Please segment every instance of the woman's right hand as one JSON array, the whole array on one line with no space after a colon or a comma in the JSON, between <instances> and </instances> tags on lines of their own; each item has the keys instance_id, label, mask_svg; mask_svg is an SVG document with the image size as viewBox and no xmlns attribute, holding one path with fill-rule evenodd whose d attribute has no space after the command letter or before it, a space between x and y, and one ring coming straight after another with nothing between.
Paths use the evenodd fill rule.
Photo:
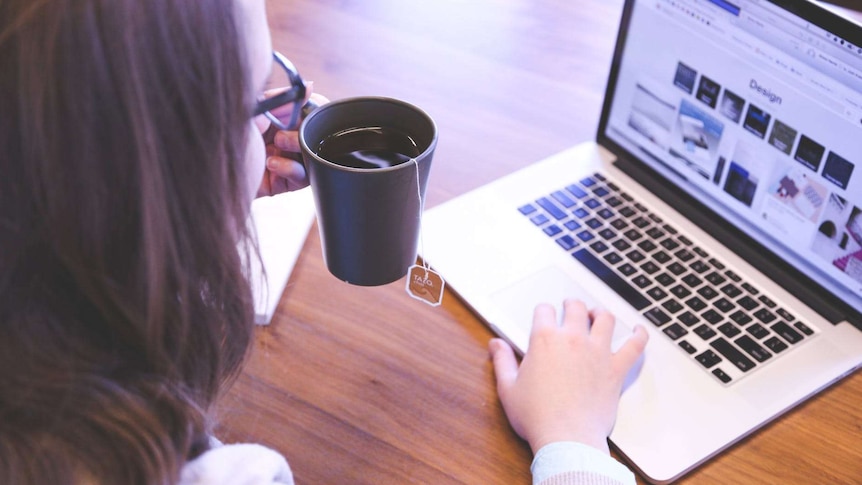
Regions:
<instances>
[{"instance_id":1,"label":"woman's right hand","mask_svg":"<svg viewBox=\"0 0 862 485\"><path fill-rule=\"evenodd\" d=\"M637 325L632 335L615 354L611 350L611 340L615 324L615 317L607 311L589 311L582 301L566 300L564 304L564 314L559 324L554 307L546 304L539 305L535 310L529 348L519 366L511 345L500 339L491 339L489 349L493 360L500 400L513 429L530 444L534 454L544 445L560 441L576 441L609 453L607 439L614 424L623 383L626 375L642 354L649 336L643 327Z\"/></svg>"}]
</instances>

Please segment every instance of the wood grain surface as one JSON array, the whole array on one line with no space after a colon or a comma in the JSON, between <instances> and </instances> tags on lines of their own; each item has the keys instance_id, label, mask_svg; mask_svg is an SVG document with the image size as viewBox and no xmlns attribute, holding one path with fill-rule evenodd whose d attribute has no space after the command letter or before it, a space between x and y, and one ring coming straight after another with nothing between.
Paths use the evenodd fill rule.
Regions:
<instances>
[{"instance_id":1,"label":"wood grain surface","mask_svg":"<svg viewBox=\"0 0 862 485\"><path fill-rule=\"evenodd\" d=\"M493 371L486 351L491 331L448 289L442 307L432 308L405 295L403 280L378 288L353 287L337 280L326 271L314 225L270 327L257 329L256 344L244 373L218 405L219 437L228 442L258 442L285 454L299 483L438 484L530 484L531 450L510 429L496 396ZM382 95L404 99L425 109L438 123L439 139L428 190L427 208L594 136L622 4L622 0L268 0L274 46L289 57L317 91L333 99L361 95ZM862 483L862 373L856 373L684 477L679 483L710 484Z\"/></svg>"}]
</instances>

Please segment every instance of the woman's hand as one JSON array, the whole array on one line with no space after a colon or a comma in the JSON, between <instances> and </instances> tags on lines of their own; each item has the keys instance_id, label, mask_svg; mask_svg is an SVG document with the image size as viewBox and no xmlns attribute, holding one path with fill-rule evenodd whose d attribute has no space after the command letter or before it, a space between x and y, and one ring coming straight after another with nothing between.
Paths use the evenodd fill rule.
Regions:
<instances>
[{"instance_id":1,"label":"woman's hand","mask_svg":"<svg viewBox=\"0 0 862 485\"><path fill-rule=\"evenodd\" d=\"M269 122L265 117L260 117L258 124L266 145L266 163L263 178L257 194L258 197L274 195L288 191L298 190L309 185L307 174L302 161L299 139L298 126L292 127L288 130L280 130ZM273 115L287 123L290 119L295 104L291 103L272 110ZM306 99L320 106L330 101L325 97L314 92ZM267 95L281 91L279 90L267 91ZM310 82L307 86L307 92L312 91Z\"/></svg>"},{"instance_id":2,"label":"woman's hand","mask_svg":"<svg viewBox=\"0 0 862 485\"><path fill-rule=\"evenodd\" d=\"M646 329L637 326L632 335L616 353L611 352L611 340L615 324L614 315L604 311L590 312L581 301L566 300L562 324L558 324L555 308L547 304L539 305L535 310L529 348L519 366L511 347L502 339L492 339L489 346L495 369L498 393L505 411L514 430L529 443L534 453L548 443L561 441L577 441L608 453L607 438L613 427L623 383L626 375L642 354L648 339Z\"/></svg>"}]
</instances>

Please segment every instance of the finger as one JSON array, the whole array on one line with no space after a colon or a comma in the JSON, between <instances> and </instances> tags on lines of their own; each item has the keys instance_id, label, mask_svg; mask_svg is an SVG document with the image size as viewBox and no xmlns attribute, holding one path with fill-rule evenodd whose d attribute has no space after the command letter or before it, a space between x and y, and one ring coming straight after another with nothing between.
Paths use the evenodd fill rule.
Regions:
<instances>
[{"instance_id":1,"label":"finger","mask_svg":"<svg viewBox=\"0 0 862 485\"><path fill-rule=\"evenodd\" d=\"M290 130L292 131L283 130L279 130L275 135L273 142L276 147L284 151L299 153L301 150L299 140L299 135L298 131Z\"/></svg>"},{"instance_id":2,"label":"finger","mask_svg":"<svg viewBox=\"0 0 862 485\"><path fill-rule=\"evenodd\" d=\"M304 165L295 160L289 158L276 156L271 156L266 159L267 169L271 176L272 189L274 194L286 191L298 190L309 185L307 174Z\"/></svg>"},{"instance_id":3,"label":"finger","mask_svg":"<svg viewBox=\"0 0 862 485\"><path fill-rule=\"evenodd\" d=\"M518 372L518 364L513 350L509 344L503 340L498 338L494 338L489 343L489 350L493 363L497 385L498 393L502 398L514 384L516 380Z\"/></svg>"},{"instance_id":4,"label":"finger","mask_svg":"<svg viewBox=\"0 0 862 485\"><path fill-rule=\"evenodd\" d=\"M546 303L541 303L534 308L533 321L533 331L541 327L558 327L555 308L551 305Z\"/></svg>"},{"instance_id":5,"label":"finger","mask_svg":"<svg viewBox=\"0 0 862 485\"><path fill-rule=\"evenodd\" d=\"M584 302L579 300L568 299L563 302L563 309L564 313L562 322L564 326L573 330L579 333L585 334L589 332L590 320L588 310Z\"/></svg>"},{"instance_id":6,"label":"finger","mask_svg":"<svg viewBox=\"0 0 862 485\"><path fill-rule=\"evenodd\" d=\"M640 357L643 353L649 338L648 334L642 326L637 325L632 334L613 356L613 364L618 375L622 376L626 374Z\"/></svg>"},{"instance_id":7,"label":"finger","mask_svg":"<svg viewBox=\"0 0 862 485\"><path fill-rule=\"evenodd\" d=\"M599 309L590 310L590 315L592 320L591 335L595 337L604 346L610 347L610 343L612 338L616 322L613 314L605 310Z\"/></svg>"}]
</instances>

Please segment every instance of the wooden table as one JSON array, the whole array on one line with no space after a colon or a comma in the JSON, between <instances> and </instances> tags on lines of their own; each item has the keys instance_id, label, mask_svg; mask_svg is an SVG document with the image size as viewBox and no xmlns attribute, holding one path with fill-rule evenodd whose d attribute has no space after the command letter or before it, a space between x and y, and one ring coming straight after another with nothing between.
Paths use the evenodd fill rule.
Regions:
<instances>
[{"instance_id":1,"label":"wooden table","mask_svg":"<svg viewBox=\"0 0 862 485\"><path fill-rule=\"evenodd\" d=\"M403 280L378 288L352 287L333 278L324 267L316 225L311 232L271 325L257 330L256 346L243 375L219 405L219 437L229 442L261 442L287 456L298 483L414 483L529 484L531 452L509 427L496 396L493 373L486 346L493 333L448 290L442 306L434 309L406 296ZM315 81L315 89L333 99L357 95L385 95L404 99L425 108L437 121L440 135L428 191L428 208L574 144L594 138L622 0L270 0L268 4L274 46L292 59L306 79ZM862 483L862 373L856 373L682 479L681 483Z\"/></svg>"}]
</instances>

